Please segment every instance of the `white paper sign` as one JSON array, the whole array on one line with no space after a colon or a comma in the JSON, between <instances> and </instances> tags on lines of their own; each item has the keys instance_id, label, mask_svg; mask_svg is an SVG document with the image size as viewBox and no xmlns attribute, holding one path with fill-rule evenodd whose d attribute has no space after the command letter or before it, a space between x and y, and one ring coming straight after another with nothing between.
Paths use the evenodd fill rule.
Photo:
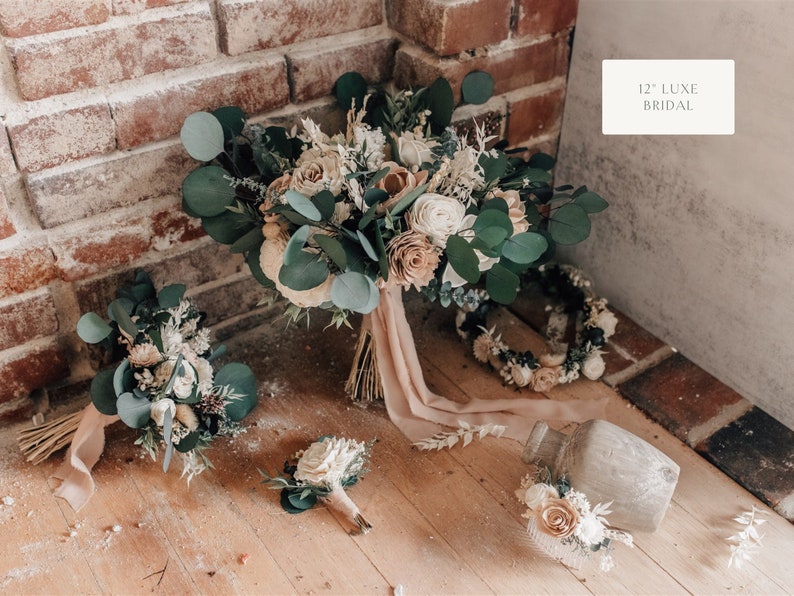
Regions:
<instances>
[{"instance_id":1,"label":"white paper sign","mask_svg":"<svg viewBox=\"0 0 794 596\"><path fill-rule=\"evenodd\" d=\"M734 60L602 60L602 133L607 135L734 135Z\"/></svg>"}]
</instances>

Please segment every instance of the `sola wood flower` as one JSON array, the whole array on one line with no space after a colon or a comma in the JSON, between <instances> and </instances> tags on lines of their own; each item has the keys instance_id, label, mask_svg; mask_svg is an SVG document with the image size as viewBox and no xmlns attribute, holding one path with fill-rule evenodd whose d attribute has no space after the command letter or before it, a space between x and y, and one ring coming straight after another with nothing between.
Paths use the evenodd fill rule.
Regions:
<instances>
[{"instance_id":1,"label":"sola wood flower","mask_svg":"<svg viewBox=\"0 0 794 596\"><path fill-rule=\"evenodd\" d=\"M279 475L272 477L261 471L265 483L274 489L282 489L281 504L289 513L299 513L311 508L318 500L341 514L362 533L368 532L372 527L345 491L345 487L353 486L366 471L371 443L364 443L349 439L326 436L313 443L306 449L295 454L292 460L285 463L284 472L288 477Z\"/></svg>"},{"instance_id":2,"label":"sola wood flower","mask_svg":"<svg viewBox=\"0 0 794 596\"><path fill-rule=\"evenodd\" d=\"M612 555L612 541L618 541L633 547L633 539L630 534L612 529L607 525L606 517L611 502L592 506L584 494L573 489L563 477L555 484L551 484L548 471L544 470L545 480L537 480L529 476L525 477L515 495L528 509L521 515L529 520L529 532L539 547L550 555L568 565L577 568L593 553L601 552L600 566L606 572L614 566Z\"/></svg>"}]
</instances>

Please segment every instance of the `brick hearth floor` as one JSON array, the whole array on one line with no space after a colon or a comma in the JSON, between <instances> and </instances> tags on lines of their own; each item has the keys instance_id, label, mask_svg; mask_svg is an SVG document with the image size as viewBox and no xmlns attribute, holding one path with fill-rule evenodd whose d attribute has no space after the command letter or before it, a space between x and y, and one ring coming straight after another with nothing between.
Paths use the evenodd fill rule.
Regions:
<instances>
[{"instance_id":1,"label":"brick hearth floor","mask_svg":"<svg viewBox=\"0 0 794 596\"><path fill-rule=\"evenodd\" d=\"M790 521L794 521L794 432L638 325L624 314L609 305L620 321L615 335L611 338L604 357L607 366L604 381L653 420L691 447L735 481ZM513 308L514 312L533 328L542 332L548 320L546 308L554 302L539 291L524 290Z\"/></svg>"}]
</instances>

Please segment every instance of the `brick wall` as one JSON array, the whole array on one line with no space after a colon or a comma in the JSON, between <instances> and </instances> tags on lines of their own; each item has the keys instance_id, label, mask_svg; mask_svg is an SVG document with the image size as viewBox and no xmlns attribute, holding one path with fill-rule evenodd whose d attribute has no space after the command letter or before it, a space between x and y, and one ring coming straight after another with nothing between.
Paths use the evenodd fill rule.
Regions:
<instances>
[{"instance_id":1,"label":"brick wall","mask_svg":"<svg viewBox=\"0 0 794 596\"><path fill-rule=\"evenodd\" d=\"M185 282L219 338L259 323L273 314L256 305L263 294L239 257L205 237L199 223L180 211L180 181L195 165L182 149L177 133L189 113L232 104L278 123L294 121L298 114L308 113L323 124L341 123L343 116L329 96L336 76L357 69L371 82L394 80L399 84L425 84L442 74L457 87L466 73L476 69L490 71L496 82L495 97L486 104L461 108L459 118L486 117L509 142L555 153L564 99L571 29L576 17L577 0L156 0L0 0L0 367L0 419L28 416L66 399L86 399L82 388L100 364L73 331L77 320L87 310L103 312L116 287L140 267L149 270L157 284Z\"/></svg>"}]
</instances>

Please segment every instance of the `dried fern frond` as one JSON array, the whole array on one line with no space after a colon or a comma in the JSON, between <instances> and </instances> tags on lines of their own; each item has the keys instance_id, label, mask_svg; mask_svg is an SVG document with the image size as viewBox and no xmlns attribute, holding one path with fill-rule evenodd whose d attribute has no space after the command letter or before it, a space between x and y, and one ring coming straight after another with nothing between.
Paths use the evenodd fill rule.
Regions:
<instances>
[{"instance_id":1,"label":"dried fern frond","mask_svg":"<svg viewBox=\"0 0 794 596\"><path fill-rule=\"evenodd\" d=\"M457 430L440 432L428 438L412 443L421 450L440 450L444 448L451 448L462 440L464 447L471 443L475 436L480 440L489 434L500 438L507 428L505 426L492 423L481 425L471 425L463 421L458 421L459 428Z\"/></svg>"}]
</instances>

